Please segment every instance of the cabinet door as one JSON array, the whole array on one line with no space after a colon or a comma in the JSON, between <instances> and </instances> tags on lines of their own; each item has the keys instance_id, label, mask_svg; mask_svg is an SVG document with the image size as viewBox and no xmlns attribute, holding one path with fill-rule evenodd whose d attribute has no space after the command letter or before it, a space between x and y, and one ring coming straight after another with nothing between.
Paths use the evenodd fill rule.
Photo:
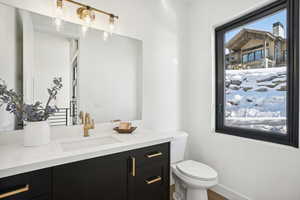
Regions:
<instances>
[{"instance_id":1,"label":"cabinet door","mask_svg":"<svg viewBox=\"0 0 300 200\"><path fill-rule=\"evenodd\" d=\"M128 153L123 153L92 159L73 163L55 167L53 169L53 200L64 200L68 199L77 200L127 200L127 194L128 155Z\"/></svg>"},{"instance_id":2,"label":"cabinet door","mask_svg":"<svg viewBox=\"0 0 300 200\"><path fill-rule=\"evenodd\" d=\"M0 179L0 199L7 200L30 200L40 196L47 196L50 194L51 190L51 169L44 169L36 171L22 174L20 174Z\"/></svg>"},{"instance_id":3,"label":"cabinet door","mask_svg":"<svg viewBox=\"0 0 300 200\"><path fill-rule=\"evenodd\" d=\"M41 196L43 197L39 197L32 199L35 200L48 200L52 199L48 196Z\"/></svg>"},{"instance_id":4,"label":"cabinet door","mask_svg":"<svg viewBox=\"0 0 300 200\"><path fill-rule=\"evenodd\" d=\"M160 163L157 163L153 165L150 165L136 168L134 177L131 173L129 180L129 199L132 200L169 200L169 167L168 162L164 162Z\"/></svg>"}]
</instances>

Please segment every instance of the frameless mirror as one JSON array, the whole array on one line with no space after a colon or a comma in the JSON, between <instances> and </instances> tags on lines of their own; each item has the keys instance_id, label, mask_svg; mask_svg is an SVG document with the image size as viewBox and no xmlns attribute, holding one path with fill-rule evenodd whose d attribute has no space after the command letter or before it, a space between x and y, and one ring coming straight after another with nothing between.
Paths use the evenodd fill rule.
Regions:
<instances>
[{"instance_id":1,"label":"frameless mirror","mask_svg":"<svg viewBox=\"0 0 300 200\"><path fill-rule=\"evenodd\" d=\"M47 88L51 86L53 78L58 77L62 78L63 87L59 92L54 103L59 110L49 118L51 126L67 126L79 124L78 115L80 111L89 112L96 123L106 122L117 119L126 120L136 120L141 119L142 101L142 41L113 34L103 39L103 32L90 28L83 36L80 25L64 22L59 31L54 25L52 18L23 10L0 4L0 22L1 26L0 33L0 79L4 80L8 88L13 89L23 96L23 101L28 104L38 101L45 105L48 98ZM23 126L14 115L6 111L7 106L3 105L0 109L0 131L19 129Z\"/></svg>"}]
</instances>

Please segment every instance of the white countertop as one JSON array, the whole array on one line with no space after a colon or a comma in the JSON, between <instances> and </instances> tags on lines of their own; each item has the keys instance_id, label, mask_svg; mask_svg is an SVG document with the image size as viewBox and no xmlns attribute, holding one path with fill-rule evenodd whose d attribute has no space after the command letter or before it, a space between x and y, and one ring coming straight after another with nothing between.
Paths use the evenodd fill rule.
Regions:
<instances>
[{"instance_id":1,"label":"white countertop","mask_svg":"<svg viewBox=\"0 0 300 200\"><path fill-rule=\"evenodd\" d=\"M96 129L90 131L91 136L86 138L83 137L83 131L81 126L65 127L59 127L51 128L51 142L47 145L36 147L23 147L23 131L15 131L8 133L0 133L0 178L50 167L63 164L102 156L127 151L153 145L172 141L175 136L183 133L178 131L163 132L147 130L139 127L133 134L118 134L112 130L113 126L112 124L102 124L100 125L96 125ZM93 147L82 148L77 150L68 151L64 151L61 144L66 142L86 140L97 138L105 137L110 136L118 140L118 143L104 145Z\"/></svg>"}]
</instances>

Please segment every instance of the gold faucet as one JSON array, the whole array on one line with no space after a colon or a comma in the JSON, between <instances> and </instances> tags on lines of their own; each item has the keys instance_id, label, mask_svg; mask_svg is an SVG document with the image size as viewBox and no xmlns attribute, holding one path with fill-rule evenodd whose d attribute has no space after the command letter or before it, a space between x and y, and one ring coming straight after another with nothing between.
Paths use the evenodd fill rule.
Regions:
<instances>
[{"instance_id":1,"label":"gold faucet","mask_svg":"<svg viewBox=\"0 0 300 200\"><path fill-rule=\"evenodd\" d=\"M94 129L95 128L95 124L93 119L92 121L89 113L86 113L84 116L84 121L83 119L84 123L83 125L84 133L84 137L88 137L89 135L89 131L90 129Z\"/></svg>"}]
</instances>

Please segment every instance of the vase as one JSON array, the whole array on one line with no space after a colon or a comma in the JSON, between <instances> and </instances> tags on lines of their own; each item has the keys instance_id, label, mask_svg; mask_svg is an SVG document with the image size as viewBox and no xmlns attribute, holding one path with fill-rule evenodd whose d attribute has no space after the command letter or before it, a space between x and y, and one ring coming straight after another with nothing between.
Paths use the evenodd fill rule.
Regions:
<instances>
[{"instance_id":1,"label":"vase","mask_svg":"<svg viewBox=\"0 0 300 200\"><path fill-rule=\"evenodd\" d=\"M26 124L24 128L24 146L28 147L39 146L47 144L50 142L50 126L48 121L40 121L38 122L26 122Z\"/></svg>"}]
</instances>

